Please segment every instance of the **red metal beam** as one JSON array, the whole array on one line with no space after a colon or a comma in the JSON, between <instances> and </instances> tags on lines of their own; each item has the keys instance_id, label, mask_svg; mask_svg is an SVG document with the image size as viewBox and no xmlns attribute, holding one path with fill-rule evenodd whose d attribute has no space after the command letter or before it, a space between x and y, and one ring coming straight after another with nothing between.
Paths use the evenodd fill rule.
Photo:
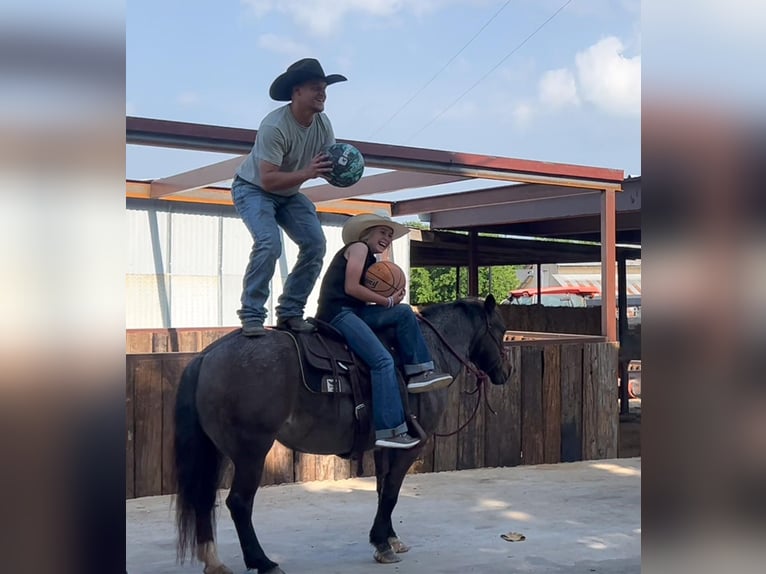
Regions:
<instances>
[{"instance_id":1,"label":"red metal beam","mask_svg":"<svg viewBox=\"0 0 766 574\"><path fill-rule=\"evenodd\" d=\"M467 177L452 175L398 171L393 171L365 177L352 187L341 188L326 184L304 187L303 192L316 203L352 198L407 189L422 188L465 180ZM188 191L212 185L231 178L242 161L243 155L224 161L152 181L152 199Z\"/></svg>"},{"instance_id":2,"label":"red metal beam","mask_svg":"<svg viewBox=\"0 0 766 574\"><path fill-rule=\"evenodd\" d=\"M435 197L425 197L395 202L392 208L392 213L398 216L446 211L461 210L486 206L494 206L511 203L518 202L596 193L594 190L542 184L514 184L471 191L446 194Z\"/></svg>"},{"instance_id":3,"label":"red metal beam","mask_svg":"<svg viewBox=\"0 0 766 574\"><path fill-rule=\"evenodd\" d=\"M457 152L400 146L351 140L339 140L354 144L365 157L367 166L375 167L457 175L468 177L557 184L598 189L619 188L623 179L622 170ZM126 117L126 140L128 144L174 147L226 153L247 153L252 146L257 132L253 130L144 118Z\"/></svg>"},{"instance_id":4,"label":"red metal beam","mask_svg":"<svg viewBox=\"0 0 766 574\"><path fill-rule=\"evenodd\" d=\"M303 188L303 193L316 203L335 200L343 198L359 197L403 190L422 188L465 180L467 177L445 174L424 173L404 171L392 171L363 177L358 183L347 188L339 188L329 184L325 184Z\"/></svg>"},{"instance_id":5,"label":"red metal beam","mask_svg":"<svg viewBox=\"0 0 766 574\"><path fill-rule=\"evenodd\" d=\"M151 186L151 198L157 198L213 185L232 178L236 170L243 160L243 155L227 160L152 181Z\"/></svg>"},{"instance_id":6,"label":"red metal beam","mask_svg":"<svg viewBox=\"0 0 766 574\"><path fill-rule=\"evenodd\" d=\"M602 297L601 313L602 319L602 333L609 343L617 341L616 288L615 272L616 268L616 232L615 193L610 190L602 191L601 202L601 275Z\"/></svg>"},{"instance_id":7,"label":"red metal beam","mask_svg":"<svg viewBox=\"0 0 766 574\"><path fill-rule=\"evenodd\" d=\"M453 229L505 224L512 224L528 222L550 220L599 214L600 210L598 193L593 192L587 195L552 198L541 201L528 201L437 212L432 214L430 220L431 227L437 229Z\"/></svg>"}]
</instances>

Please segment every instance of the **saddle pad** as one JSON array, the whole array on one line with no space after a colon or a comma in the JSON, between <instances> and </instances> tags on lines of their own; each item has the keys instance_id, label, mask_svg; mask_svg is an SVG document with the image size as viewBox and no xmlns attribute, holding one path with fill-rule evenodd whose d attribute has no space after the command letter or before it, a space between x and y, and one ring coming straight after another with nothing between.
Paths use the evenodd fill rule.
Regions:
<instances>
[{"instance_id":1,"label":"saddle pad","mask_svg":"<svg viewBox=\"0 0 766 574\"><path fill-rule=\"evenodd\" d=\"M365 396L369 396L369 372L363 362L356 357L343 340L317 331L313 333L307 333L293 334L299 349L305 386L312 392L353 394L351 376L358 376Z\"/></svg>"}]
</instances>

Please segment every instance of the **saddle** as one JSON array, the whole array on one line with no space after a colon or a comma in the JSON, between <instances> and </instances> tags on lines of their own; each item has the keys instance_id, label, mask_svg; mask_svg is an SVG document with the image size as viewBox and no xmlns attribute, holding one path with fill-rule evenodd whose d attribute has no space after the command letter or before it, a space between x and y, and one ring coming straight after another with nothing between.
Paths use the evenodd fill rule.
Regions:
<instances>
[{"instance_id":1,"label":"saddle","mask_svg":"<svg viewBox=\"0 0 766 574\"><path fill-rule=\"evenodd\" d=\"M347 458L357 458L360 467L363 453L369 443L372 430L371 419L371 386L369 370L362 360L358 358L348 346L343 335L328 323L311 318L318 330L311 333L290 333L296 344L300 359L303 384L308 391L315 393L325 393L350 396L354 406L355 428L353 446Z\"/></svg>"},{"instance_id":2,"label":"saddle","mask_svg":"<svg viewBox=\"0 0 766 574\"><path fill-rule=\"evenodd\" d=\"M310 392L325 393L350 396L353 402L356 425L352 451L345 457L357 459L361 474L362 455L370 443L373 430L371 423L371 399L372 395L369 368L348 346L343 335L328 323L311 317L310 321L318 328L314 333L290 333L294 339L300 356L303 384ZM398 358L393 344L395 329L377 334L384 345L391 351L396 364Z\"/></svg>"},{"instance_id":3,"label":"saddle","mask_svg":"<svg viewBox=\"0 0 766 574\"><path fill-rule=\"evenodd\" d=\"M312 333L299 333L296 337L301 358L304 385L309 391L317 393L335 393L357 395L369 398L371 394L368 367L349 348L343 335L329 324L315 319L310 320L318 329ZM358 382L360 393L354 391Z\"/></svg>"}]
</instances>

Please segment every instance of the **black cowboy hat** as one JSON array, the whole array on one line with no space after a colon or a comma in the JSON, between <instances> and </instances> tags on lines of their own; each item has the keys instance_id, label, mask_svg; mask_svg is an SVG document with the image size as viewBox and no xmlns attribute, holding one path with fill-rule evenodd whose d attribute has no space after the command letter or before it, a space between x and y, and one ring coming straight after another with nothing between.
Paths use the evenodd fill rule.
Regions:
<instances>
[{"instance_id":1,"label":"black cowboy hat","mask_svg":"<svg viewBox=\"0 0 766 574\"><path fill-rule=\"evenodd\" d=\"M279 101L291 101L292 89L295 85L311 80L318 79L325 81L327 85L348 80L345 76L337 74L326 76L320 64L316 59L310 58L306 58L298 61L289 66L286 71L276 78L270 87L269 94L272 99Z\"/></svg>"}]
</instances>

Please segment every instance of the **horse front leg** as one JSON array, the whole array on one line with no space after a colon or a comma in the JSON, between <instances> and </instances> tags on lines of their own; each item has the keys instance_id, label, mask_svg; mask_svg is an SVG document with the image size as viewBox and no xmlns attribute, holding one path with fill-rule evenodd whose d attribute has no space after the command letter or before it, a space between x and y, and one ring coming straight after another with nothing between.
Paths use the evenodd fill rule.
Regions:
<instances>
[{"instance_id":1,"label":"horse front leg","mask_svg":"<svg viewBox=\"0 0 766 574\"><path fill-rule=\"evenodd\" d=\"M257 538L252 521L253 504L255 495L261 480L266 456L273 442L273 438L267 445L252 445L252 449L244 449L245 453L234 461L235 470L230 492L226 500L226 504L229 510L237 532L245 563L248 570L257 569L259 574L285 574L283 570L266 556Z\"/></svg>"},{"instance_id":2,"label":"horse front leg","mask_svg":"<svg viewBox=\"0 0 766 574\"><path fill-rule=\"evenodd\" d=\"M396 554L406 552L411 548L400 541L393 528L392 521L392 512L397 503L400 490L407 472L419 454L421 446L406 450L382 449L375 451L375 461L378 497L378 505L376 515L369 536L370 543L375 547L374 557L376 561L383 563L394 563L402 560Z\"/></svg>"}]
</instances>

